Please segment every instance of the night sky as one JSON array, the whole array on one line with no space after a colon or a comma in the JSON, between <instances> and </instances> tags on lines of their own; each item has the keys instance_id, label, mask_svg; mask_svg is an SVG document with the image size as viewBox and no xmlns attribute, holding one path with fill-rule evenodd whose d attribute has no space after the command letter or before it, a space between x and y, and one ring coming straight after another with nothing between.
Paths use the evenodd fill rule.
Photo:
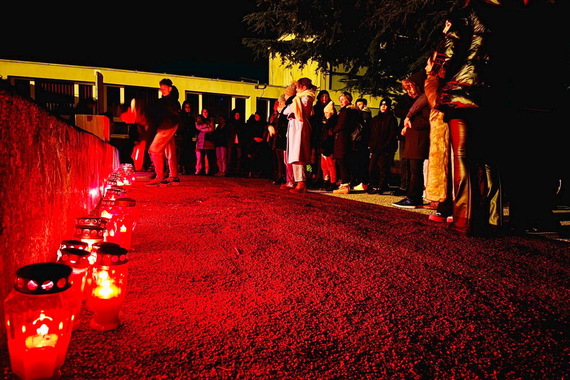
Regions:
<instances>
[{"instance_id":1,"label":"night sky","mask_svg":"<svg viewBox=\"0 0 570 380\"><path fill-rule=\"evenodd\" d=\"M236 0L228 3L210 2L189 2L183 6L163 6L155 8L139 4L137 8L130 9L125 5L83 5L80 12L77 8L54 9L53 5L8 4L6 15L12 15L0 22L0 31L3 37L0 52L0 58L83 65L237 80L244 78L256 79L263 83L267 82L267 61L256 59L253 51L243 46L240 39L251 34L242 22L243 16L255 10L254 0Z\"/></svg>"}]
</instances>

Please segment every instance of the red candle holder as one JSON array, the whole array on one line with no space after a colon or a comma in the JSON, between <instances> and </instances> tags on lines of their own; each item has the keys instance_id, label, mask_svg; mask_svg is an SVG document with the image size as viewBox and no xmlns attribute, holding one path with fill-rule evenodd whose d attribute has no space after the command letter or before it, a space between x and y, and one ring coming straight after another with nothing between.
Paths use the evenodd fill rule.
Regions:
<instances>
[{"instance_id":1,"label":"red candle holder","mask_svg":"<svg viewBox=\"0 0 570 380\"><path fill-rule=\"evenodd\" d=\"M90 323L90 327L95 330L104 331L115 329L120 325L120 310L124 301L126 293L128 269L128 264L127 250L117 245L112 245L108 246L102 246L98 249L96 262L91 269L90 291L86 303L87 308L95 313Z\"/></svg>"},{"instance_id":2,"label":"red candle holder","mask_svg":"<svg viewBox=\"0 0 570 380\"><path fill-rule=\"evenodd\" d=\"M57 262L67 265L72 268L72 273L69 279L72 286L71 291L73 294L76 301L76 308L75 313L76 317L75 322L75 327L78 327L79 320L78 316L79 316L84 301L87 297L87 277L90 272L89 270L91 267L90 260L92 253L88 251L74 248L65 248L61 250L61 255Z\"/></svg>"},{"instance_id":3,"label":"red candle holder","mask_svg":"<svg viewBox=\"0 0 570 380\"><path fill-rule=\"evenodd\" d=\"M97 261L97 257L98 253L102 248L104 252L111 250L112 251L119 250L123 247L115 243L102 241L103 242L98 242L93 244L90 254L89 261L90 266L87 273L86 278L86 284L84 289L87 299L90 295L92 290L93 284L92 272L93 268Z\"/></svg>"},{"instance_id":4,"label":"red candle holder","mask_svg":"<svg viewBox=\"0 0 570 380\"><path fill-rule=\"evenodd\" d=\"M126 195L126 191L127 190L122 187L118 186L113 186L106 189L105 190L104 199L112 199L112 200L123 197Z\"/></svg>"},{"instance_id":5,"label":"red candle holder","mask_svg":"<svg viewBox=\"0 0 570 380\"><path fill-rule=\"evenodd\" d=\"M136 178L134 168L132 164L125 163L121 165L116 171L118 185L123 186L131 186L134 182Z\"/></svg>"},{"instance_id":6,"label":"red candle holder","mask_svg":"<svg viewBox=\"0 0 570 380\"><path fill-rule=\"evenodd\" d=\"M88 244L88 250L91 251L93 244L104 241L104 236L106 231L105 227L85 225L76 225L75 228L74 237L79 240L83 242Z\"/></svg>"},{"instance_id":7,"label":"red candle holder","mask_svg":"<svg viewBox=\"0 0 570 380\"><path fill-rule=\"evenodd\" d=\"M136 226L136 216L135 211L136 201L129 198L120 198L114 200L111 207L106 208L111 216L107 229L106 241L117 243L122 247L129 250L132 248L132 238L133 232ZM110 204L110 201L105 203Z\"/></svg>"},{"instance_id":8,"label":"red candle holder","mask_svg":"<svg viewBox=\"0 0 570 380\"><path fill-rule=\"evenodd\" d=\"M89 251L89 244L80 240L62 240L60 244L60 246L57 252L57 260L58 262L61 256L62 255L61 250L67 248L74 248Z\"/></svg>"},{"instance_id":9,"label":"red candle holder","mask_svg":"<svg viewBox=\"0 0 570 380\"><path fill-rule=\"evenodd\" d=\"M5 324L7 329L7 338L12 372L20 379L47 379L60 377L60 368L64 363L73 328L75 304L69 294L71 284L69 279L72 272L71 267L60 263L38 263L25 266L17 270L14 287L4 301Z\"/></svg>"}]
</instances>

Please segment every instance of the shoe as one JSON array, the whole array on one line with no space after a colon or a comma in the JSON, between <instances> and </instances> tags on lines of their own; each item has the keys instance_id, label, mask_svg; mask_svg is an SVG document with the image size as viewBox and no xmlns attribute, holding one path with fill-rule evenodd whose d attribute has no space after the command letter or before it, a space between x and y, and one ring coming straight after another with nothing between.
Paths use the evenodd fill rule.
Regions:
<instances>
[{"instance_id":1,"label":"shoe","mask_svg":"<svg viewBox=\"0 0 570 380\"><path fill-rule=\"evenodd\" d=\"M153 179L145 184L145 185L150 187L151 186L159 186L164 180L165 179L155 178Z\"/></svg>"},{"instance_id":2,"label":"shoe","mask_svg":"<svg viewBox=\"0 0 570 380\"><path fill-rule=\"evenodd\" d=\"M353 187L353 190L356 191L367 191L368 189L368 185L363 183L361 183Z\"/></svg>"},{"instance_id":3,"label":"shoe","mask_svg":"<svg viewBox=\"0 0 570 380\"><path fill-rule=\"evenodd\" d=\"M349 194L350 192L350 186L348 185L342 185L337 189L333 190L333 194Z\"/></svg>"},{"instance_id":4,"label":"shoe","mask_svg":"<svg viewBox=\"0 0 570 380\"><path fill-rule=\"evenodd\" d=\"M380 188L376 187L372 187L370 188L369 188L367 192L369 193L367 194L381 194L382 192Z\"/></svg>"},{"instance_id":5,"label":"shoe","mask_svg":"<svg viewBox=\"0 0 570 380\"><path fill-rule=\"evenodd\" d=\"M175 186L180 184L181 182L179 178L180 177L169 177L161 181L161 185L173 185Z\"/></svg>"},{"instance_id":6,"label":"shoe","mask_svg":"<svg viewBox=\"0 0 570 380\"><path fill-rule=\"evenodd\" d=\"M297 186L289 190L289 192L294 193L306 193L307 191L307 187L303 186L304 187Z\"/></svg>"},{"instance_id":7,"label":"shoe","mask_svg":"<svg viewBox=\"0 0 570 380\"><path fill-rule=\"evenodd\" d=\"M393 206L401 208L409 209L413 209L417 208L417 204L412 201L412 200L408 198L405 198L397 202L392 203Z\"/></svg>"},{"instance_id":8,"label":"shoe","mask_svg":"<svg viewBox=\"0 0 570 380\"><path fill-rule=\"evenodd\" d=\"M296 186L292 183L287 183L280 185L280 189L285 190L289 190L295 187Z\"/></svg>"},{"instance_id":9,"label":"shoe","mask_svg":"<svg viewBox=\"0 0 570 380\"><path fill-rule=\"evenodd\" d=\"M453 216L446 216L438 212L437 212L434 214L429 215L428 219L431 221L443 223L451 223L453 220Z\"/></svg>"},{"instance_id":10,"label":"shoe","mask_svg":"<svg viewBox=\"0 0 570 380\"><path fill-rule=\"evenodd\" d=\"M323 190L326 191L331 191L335 189L336 187L335 183L327 182L325 184L324 182Z\"/></svg>"}]
</instances>

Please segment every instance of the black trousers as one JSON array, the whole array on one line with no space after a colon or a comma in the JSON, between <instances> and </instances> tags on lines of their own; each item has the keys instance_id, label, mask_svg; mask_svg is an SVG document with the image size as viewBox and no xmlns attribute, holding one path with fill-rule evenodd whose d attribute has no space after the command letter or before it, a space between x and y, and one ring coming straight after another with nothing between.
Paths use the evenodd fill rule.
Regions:
<instances>
[{"instance_id":1,"label":"black trousers","mask_svg":"<svg viewBox=\"0 0 570 380\"><path fill-rule=\"evenodd\" d=\"M390 166L392 158L390 153L382 152L384 153L371 153L370 157L368 171L369 169L369 185L375 188L387 189L388 185L388 178L390 170Z\"/></svg>"},{"instance_id":2,"label":"black trousers","mask_svg":"<svg viewBox=\"0 0 570 380\"><path fill-rule=\"evenodd\" d=\"M406 195L411 200L418 205L423 205L423 193L425 185L424 180L423 171L424 159L408 159L410 171L409 183Z\"/></svg>"}]
</instances>

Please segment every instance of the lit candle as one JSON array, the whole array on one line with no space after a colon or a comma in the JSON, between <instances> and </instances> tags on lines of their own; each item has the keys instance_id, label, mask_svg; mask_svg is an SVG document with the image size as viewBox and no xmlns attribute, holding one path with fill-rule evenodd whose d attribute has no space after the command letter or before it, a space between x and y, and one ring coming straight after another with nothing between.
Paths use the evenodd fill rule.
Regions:
<instances>
[{"instance_id":1,"label":"lit candle","mask_svg":"<svg viewBox=\"0 0 570 380\"><path fill-rule=\"evenodd\" d=\"M37 263L20 268L17 272L14 287L4 302L5 320L6 325L11 368L15 376L21 379L41 379L56 378L60 376L59 369L64 363L71 335L74 318L74 305L69 295L71 285L69 280L72 270L69 266L58 263Z\"/></svg>"},{"instance_id":2,"label":"lit candle","mask_svg":"<svg viewBox=\"0 0 570 380\"><path fill-rule=\"evenodd\" d=\"M120 310L124 301L127 282L127 250L115 244L111 245L100 246L97 253L97 261L92 269L91 280L91 290L86 303L87 308L95 313L90 323L90 327L94 329L104 331L114 329L118 327L120 323Z\"/></svg>"}]
</instances>

